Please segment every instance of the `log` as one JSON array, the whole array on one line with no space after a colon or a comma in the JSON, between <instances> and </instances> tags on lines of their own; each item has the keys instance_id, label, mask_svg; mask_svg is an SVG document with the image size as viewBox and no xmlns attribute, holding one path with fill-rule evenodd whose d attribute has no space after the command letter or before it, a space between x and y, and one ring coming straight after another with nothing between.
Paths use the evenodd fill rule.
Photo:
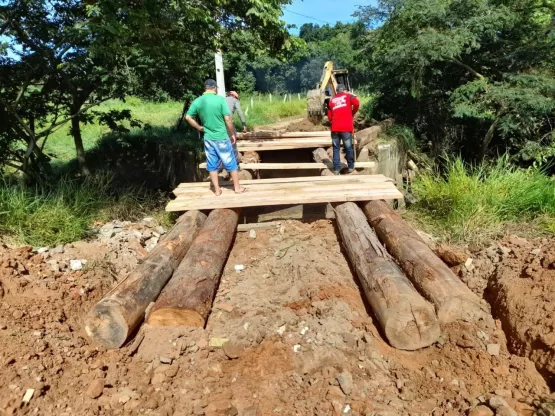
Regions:
<instances>
[{"instance_id":1,"label":"log","mask_svg":"<svg viewBox=\"0 0 555 416\"><path fill-rule=\"evenodd\" d=\"M416 288L426 298L434 304L441 325L459 320L470 321L475 321L483 317L485 312L481 305L480 300L433 252L412 228L406 224L398 214L392 210L386 202L377 200L366 203L363 209L366 216L380 239L387 249L396 259Z\"/></svg>"},{"instance_id":2,"label":"log","mask_svg":"<svg viewBox=\"0 0 555 416\"><path fill-rule=\"evenodd\" d=\"M321 148L317 148L313 153L313 157L316 162L325 164L328 167L320 171L321 176L334 176L333 169L333 163L325 149Z\"/></svg>"},{"instance_id":3,"label":"log","mask_svg":"<svg viewBox=\"0 0 555 416\"><path fill-rule=\"evenodd\" d=\"M206 215L196 211L190 211L180 217L177 223L167 235L129 275L126 279L113 289L99 302L93 307L85 319L85 331L90 338L108 348L112 349L121 347L144 318L145 310L151 302L155 301L158 296L187 252L197 234L206 220Z\"/></svg>"},{"instance_id":4,"label":"log","mask_svg":"<svg viewBox=\"0 0 555 416\"><path fill-rule=\"evenodd\" d=\"M365 295L388 341L393 347L404 350L417 350L431 345L437 341L440 335L440 328L433 306L424 299L414 288L410 282L387 252L368 223L364 214L358 206L350 201L335 207L338 228L345 248L352 265L355 269Z\"/></svg>"},{"instance_id":5,"label":"log","mask_svg":"<svg viewBox=\"0 0 555 416\"><path fill-rule=\"evenodd\" d=\"M238 224L239 211L230 209L216 209L210 213L203 227L193 242L189 250L170 281L160 295L147 319L148 324L155 326L181 326L204 327L207 318L211 310L212 303L219 283L221 274L228 256Z\"/></svg>"}]
</instances>

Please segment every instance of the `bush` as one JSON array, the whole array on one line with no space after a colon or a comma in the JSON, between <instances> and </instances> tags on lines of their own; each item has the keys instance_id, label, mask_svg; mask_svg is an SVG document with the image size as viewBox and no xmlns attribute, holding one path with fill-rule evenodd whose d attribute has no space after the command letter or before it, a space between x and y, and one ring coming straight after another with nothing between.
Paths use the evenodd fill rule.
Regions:
<instances>
[{"instance_id":1,"label":"bush","mask_svg":"<svg viewBox=\"0 0 555 416\"><path fill-rule=\"evenodd\" d=\"M16 242L36 246L53 246L78 240L86 237L89 233L94 220L106 221L115 218L131 219L140 216L154 206L154 201L137 191L128 190L124 195L115 196L110 177L104 176L79 181L63 178L53 186L44 184L33 187L25 187L0 181L0 233L7 235Z\"/></svg>"},{"instance_id":2,"label":"bush","mask_svg":"<svg viewBox=\"0 0 555 416\"><path fill-rule=\"evenodd\" d=\"M414 207L424 221L445 232L446 237L455 241L482 242L499 234L506 223L524 222L541 220L545 230L552 229L555 218L555 183L541 169L533 168L525 170L510 165L507 157L503 157L495 164L466 165L460 158L447 161L445 173L424 174L414 182L414 191L418 201Z\"/></svg>"}]
</instances>

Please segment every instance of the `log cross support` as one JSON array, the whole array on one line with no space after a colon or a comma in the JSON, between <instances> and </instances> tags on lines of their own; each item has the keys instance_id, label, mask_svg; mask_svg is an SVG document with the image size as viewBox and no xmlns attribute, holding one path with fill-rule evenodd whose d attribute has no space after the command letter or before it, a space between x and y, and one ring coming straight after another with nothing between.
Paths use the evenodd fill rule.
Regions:
<instances>
[{"instance_id":1,"label":"log cross support","mask_svg":"<svg viewBox=\"0 0 555 416\"><path fill-rule=\"evenodd\" d=\"M363 208L364 213L380 239L399 264L419 292L426 298L434 304L440 323L445 324L461 320L471 322L486 317L486 311L479 299L424 242L418 235L386 202L377 200L366 203Z\"/></svg>"},{"instance_id":2,"label":"log cross support","mask_svg":"<svg viewBox=\"0 0 555 416\"><path fill-rule=\"evenodd\" d=\"M384 248L368 223L364 214L358 206L350 201L335 207L337 222L343 244L350 260L355 269L365 295L388 341L393 347L404 350L415 350L429 346L436 342L440 335L440 328L433 306L424 299L414 288L410 282Z\"/></svg>"}]
</instances>

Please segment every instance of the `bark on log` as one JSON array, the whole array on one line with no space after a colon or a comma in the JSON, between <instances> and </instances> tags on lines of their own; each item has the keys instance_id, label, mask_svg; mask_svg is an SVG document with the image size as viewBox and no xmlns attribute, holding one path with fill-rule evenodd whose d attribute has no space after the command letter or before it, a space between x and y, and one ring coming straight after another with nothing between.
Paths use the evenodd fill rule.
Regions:
<instances>
[{"instance_id":1,"label":"bark on log","mask_svg":"<svg viewBox=\"0 0 555 416\"><path fill-rule=\"evenodd\" d=\"M206 219L206 215L196 211L190 211L183 215L172 229L160 243L155 247L142 263L135 268L126 279L113 289L99 302L94 306L85 319L85 330L90 338L108 348L118 348L122 346L131 334L144 318L145 310L151 302L155 301L158 296L187 252Z\"/></svg>"},{"instance_id":2,"label":"bark on log","mask_svg":"<svg viewBox=\"0 0 555 416\"><path fill-rule=\"evenodd\" d=\"M250 152L244 152L241 156L241 163L260 163L261 158L258 152L248 151ZM239 180L251 180L259 176L258 171L256 170L248 170L242 169L239 172Z\"/></svg>"},{"instance_id":3,"label":"bark on log","mask_svg":"<svg viewBox=\"0 0 555 416\"><path fill-rule=\"evenodd\" d=\"M389 255L368 223L362 210L355 203L349 202L335 207L337 222L344 246L360 280L364 293L376 316L389 342L393 347L404 350L415 350L429 346L436 342L440 335L440 328L433 306L424 299L414 288L408 279Z\"/></svg>"},{"instance_id":4,"label":"bark on log","mask_svg":"<svg viewBox=\"0 0 555 416\"><path fill-rule=\"evenodd\" d=\"M481 305L480 300L430 249L412 228L407 225L398 214L393 211L384 201L371 201L366 204L363 209L370 223L387 249L397 260L401 267L420 293L435 305L440 323L445 324L459 320L474 321L484 316L484 310Z\"/></svg>"},{"instance_id":5,"label":"bark on log","mask_svg":"<svg viewBox=\"0 0 555 416\"><path fill-rule=\"evenodd\" d=\"M160 295L147 319L148 324L155 326L186 326L203 327L211 310L213 299L219 283L221 274L229 253L238 223L238 211L229 209L217 209L212 211L192 245L170 281Z\"/></svg>"},{"instance_id":6,"label":"bark on log","mask_svg":"<svg viewBox=\"0 0 555 416\"><path fill-rule=\"evenodd\" d=\"M316 162L325 164L329 167L321 170L320 173L321 176L330 176L334 175L333 170L333 163L325 149L321 148L317 148L313 153L313 157Z\"/></svg>"}]
</instances>

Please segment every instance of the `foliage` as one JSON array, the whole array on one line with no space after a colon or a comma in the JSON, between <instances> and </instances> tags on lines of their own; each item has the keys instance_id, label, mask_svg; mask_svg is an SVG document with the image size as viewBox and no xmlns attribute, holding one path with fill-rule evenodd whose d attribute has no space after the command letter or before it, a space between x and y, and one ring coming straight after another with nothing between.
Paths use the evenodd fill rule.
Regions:
<instances>
[{"instance_id":1,"label":"foliage","mask_svg":"<svg viewBox=\"0 0 555 416\"><path fill-rule=\"evenodd\" d=\"M54 186L42 184L29 188L6 182L0 182L0 233L4 234L20 243L36 246L53 246L75 241L86 237L94 220L107 220L119 218L123 215L128 219L140 217L154 205L154 201L138 190L128 190L126 194L115 196L112 187L110 178L102 176L100 177L90 177L83 181L79 181L63 178Z\"/></svg>"},{"instance_id":2,"label":"foliage","mask_svg":"<svg viewBox=\"0 0 555 416\"><path fill-rule=\"evenodd\" d=\"M9 55L2 45L0 59L0 73L2 80L0 87L0 133L3 144L0 164L10 166L30 175L41 176L48 165L48 158L43 151L46 142L52 133L70 123L78 157L83 173L87 172L80 124L86 120L88 110L111 98L123 98L129 94L148 96L181 98L189 91L198 93L202 86L202 79L213 74L213 51L222 45L220 36L235 31L248 31L258 45L264 45L269 54L293 47L281 18L281 7L291 0L209 0L201 2L145 0L137 3L124 0L8 0L0 4L0 34L9 40Z\"/></svg>"},{"instance_id":3,"label":"foliage","mask_svg":"<svg viewBox=\"0 0 555 416\"><path fill-rule=\"evenodd\" d=\"M502 231L504 225L508 223L535 221L539 219L548 223L555 222L555 183L539 168L519 169L509 163L509 159L506 155L493 164L466 165L460 158L447 160L444 173L426 173L416 179L413 186L418 201L414 208L422 221L429 224L436 232L443 231L449 239L461 242L482 242L495 237Z\"/></svg>"},{"instance_id":4,"label":"foliage","mask_svg":"<svg viewBox=\"0 0 555 416\"><path fill-rule=\"evenodd\" d=\"M489 152L513 151L527 141L538 141L550 133L555 120L553 82L555 55L555 27L552 22L555 12L555 3L551 0L380 0L377 7L365 6L359 8L358 17L369 28L376 28L366 33L365 63L374 70L372 82L380 97L375 110L383 117L391 117L414 128L421 142L436 154L444 151L461 150L465 156L482 158Z\"/></svg>"}]
</instances>

